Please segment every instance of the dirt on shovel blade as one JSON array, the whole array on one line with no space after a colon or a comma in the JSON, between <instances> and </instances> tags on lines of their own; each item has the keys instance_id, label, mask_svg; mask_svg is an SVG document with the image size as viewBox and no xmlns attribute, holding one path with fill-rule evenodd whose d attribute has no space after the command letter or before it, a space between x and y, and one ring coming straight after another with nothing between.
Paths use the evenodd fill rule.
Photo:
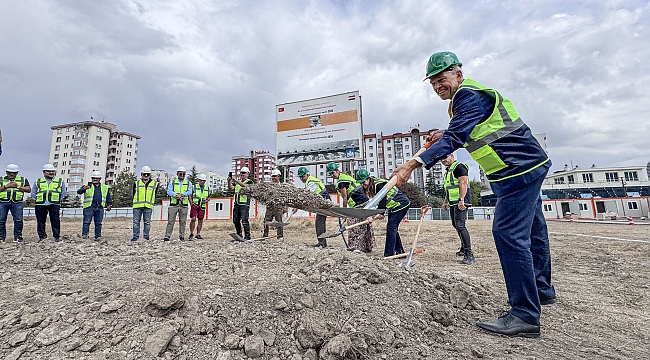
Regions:
<instances>
[{"instance_id":1,"label":"dirt on shovel blade","mask_svg":"<svg viewBox=\"0 0 650 360\"><path fill-rule=\"evenodd\" d=\"M280 184L276 184L268 182L254 184L242 189L240 193L252 197L269 207L277 208L280 207L290 207L310 211L322 209L329 209L337 205L332 202L325 199L321 196L313 193L304 188L299 188L292 185L284 183Z\"/></svg>"}]
</instances>

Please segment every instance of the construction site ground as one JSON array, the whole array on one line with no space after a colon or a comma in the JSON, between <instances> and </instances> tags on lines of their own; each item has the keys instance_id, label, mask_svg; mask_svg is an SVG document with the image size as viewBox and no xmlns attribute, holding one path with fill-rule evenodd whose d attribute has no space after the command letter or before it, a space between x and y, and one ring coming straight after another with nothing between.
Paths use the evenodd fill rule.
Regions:
<instances>
[{"instance_id":1,"label":"construction site ground","mask_svg":"<svg viewBox=\"0 0 650 360\"><path fill-rule=\"evenodd\" d=\"M378 248L369 254L346 251L340 238L328 239L329 248L322 250L309 246L315 243L313 220L296 219L285 228L285 239L231 244L232 223L224 221L206 223L202 235L205 240L178 242L178 224L171 242L161 242L166 223L152 223L152 239L131 244L131 219L106 219L103 234L106 241L81 240L81 219L62 219L62 243L54 243L51 238L36 244L35 219L25 219L25 244L0 243L0 359L155 359L287 359L650 359L650 226L549 222L553 277L559 302L542 308L542 336L536 340L489 335L474 326L477 321L492 320L508 309L506 290L491 234L491 221L468 221L477 263L468 267L458 262L459 238L448 221L425 221L418 247L427 251L414 257L415 267L399 268L400 260L382 261L386 220L374 223ZM407 249L413 241L418 222L402 223L400 234ZM261 236L261 221L252 221L253 237ZM328 219L328 231L336 230L338 223Z\"/></svg>"}]
</instances>

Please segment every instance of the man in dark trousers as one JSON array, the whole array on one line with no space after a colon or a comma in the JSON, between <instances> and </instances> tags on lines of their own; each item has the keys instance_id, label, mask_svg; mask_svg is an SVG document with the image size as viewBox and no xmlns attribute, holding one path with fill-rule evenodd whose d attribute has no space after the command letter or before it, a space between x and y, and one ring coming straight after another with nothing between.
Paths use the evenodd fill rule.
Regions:
<instances>
[{"instance_id":1,"label":"man in dark trousers","mask_svg":"<svg viewBox=\"0 0 650 360\"><path fill-rule=\"evenodd\" d=\"M60 213L59 215L61 200L66 196L66 188L65 183L62 179L55 176L56 170L52 164L45 164L42 169L44 176L35 181L32 187L31 197L35 200L35 212L37 223L37 231L39 238L39 243L47 237L45 226L45 222L49 213L54 242L60 242Z\"/></svg>"},{"instance_id":2,"label":"man in dark trousers","mask_svg":"<svg viewBox=\"0 0 650 360\"><path fill-rule=\"evenodd\" d=\"M422 165L429 168L458 149L465 148L484 171L497 198L493 228L493 236L502 267L511 308L508 313L491 322L478 322L477 326L489 332L511 336L540 337L541 305L556 303L556 293L551 281L551 261L546 223L541 207L541 185L551 165L551 161L544 150L533 136L531 130L522 120L511 102L497 91L463 76L462 65L455 54L448 52L437 52L430 57L426 70L426 77L436 93L443 100L451 100L449 107L450 122L447 130L432 132L426 140L437 142L419 156L396 169L392 175L398 177L398 184L408 181L411 172Z\"/></svg>"},{"instance_id":3,"label":"man in dark trousers","mask_svg":"<svg viewBox=\"0 0 650 360\"><path fill-rule=\"evenodd\" d=\"M108 211L110 211L112 206L112 202L109 190L107 185L101 183L102 174L98 171L93 171L91 175L91 184L86 185L77 190L77 194L83 194L83 213L82 236L83 239L88 239L88 236L90 224L93 219L95 224L94 233L95 242L101 240L101 235L102 223L104 215L104 208Z\"/></svg>"},{"instance_id":4,"label":"man in dark trousers","mask_svg":"<svg viewBox=\"0 0 650 360\"><path fill-rule=\"evenodd\" d=\"M242 238L242 227L243 229L244 240L251 240L249 217L250 205L250 199L248 196L240 194L241 189L254 183L249 177L249 171L248 167L242 167L240 170L240 179L234 179L229 176L228 179L228 187L230 191L234 190L233 221L237 234Z\"/></svg>"},{"instance_id":5,"label":"man in dark trousers","mask_svg":"<svg viewBox=\"0 0 650 360\"><path fill-rule=\"evenodd\" d=\"M475 263L475 259L471 247L470 235L466 227L467 213L467 209L471 204L471 196L468 183L469 173L469 166L463 163L456 161L453 153L441 160L442 164L448 168L444 178L445 197L442 206L443 211L449 209L452 225L456 229L461 241L461 245L459 250L455 255L464 257L461 263L468 265Z\"/></svg>"}]
</instances>

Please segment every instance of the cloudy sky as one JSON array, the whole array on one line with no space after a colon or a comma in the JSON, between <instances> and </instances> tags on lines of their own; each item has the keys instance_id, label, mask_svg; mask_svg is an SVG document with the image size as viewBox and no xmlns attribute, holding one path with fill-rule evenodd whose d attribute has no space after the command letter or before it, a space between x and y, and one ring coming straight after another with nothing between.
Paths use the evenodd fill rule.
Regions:
<instances>
[{"instance_id":1,"label":"cloudy sky","mask_svg":"<svg viewBox=\"0 0 650 360\"><path fill-rule=\"evenodd\" d=\"M547 148L556 170L571 162L582 167L644 165L650 160L650 98L647 94L650 77L650 1L523 0L333 1L90 0L4 0L0 14L0 125L4 140L0 165L19 163L22 174L34 179L48 158L52 125L102 118L118 125L118 129L140 135L138 164L169 170L181 165L227 174L232 156L247 153L250 149L275 151L275 104L358 90L363 98L364 133L405 132L418 123L422 130L447 127L446 102L441 101L423 79L426 61L432 52L453 50L464 63L464 74L508 96L535 133L547 133ZM465 151L459 151L461 161L469 159Z\"/></svg>"}]
</instances>

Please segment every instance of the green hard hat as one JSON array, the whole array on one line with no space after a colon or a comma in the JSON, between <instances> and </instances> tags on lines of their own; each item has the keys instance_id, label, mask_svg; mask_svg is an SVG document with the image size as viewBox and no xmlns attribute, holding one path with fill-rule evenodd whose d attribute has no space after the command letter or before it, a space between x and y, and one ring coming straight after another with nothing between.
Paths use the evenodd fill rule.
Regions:
<instances>
[{"instance_id":1,"label":"green hard hat","mask_svg":"<svg viewBox=\"0 0 650 360\"><path fill-rule=\"evenodd\" d=\"M298 176L301 177L304 175L309 173L308 169L305 167L300 167L298 170Z\"/></svg>"},{"instance_id":2,"label":"green hard hat","mask_svg":"<svg viewBox=\"0 0 650 360\"><path fill-rule=\"evenodd\" d=\"M462 64L454 53L445 51L443 52L438 52L431 55L427 64L426 69L426 76L425 80L445 70L451 66L454 65L462 66Z\"/></svg>"},{"instance_id":3,"label":"green hard hat","mask_svg":"<svg viewBox=\"0 0 650 360\"><path fill-rule=\"evenodd\" d=\"M327 165L327 173L330 174L339 168L339 165L334 162L329 162Z\"/></svg>"},{"instance_id":4,"label":"green hard hat","mask_svg":"<svg viewBox=\"0 0 650 360\"><path fill-rule=\"evenodd\" d=\"M365 169L360 169L356 172L355 177L355 178L358 182L362 182L366 180L369 176L369 172Z\"/></svg>"}]
</instances>

